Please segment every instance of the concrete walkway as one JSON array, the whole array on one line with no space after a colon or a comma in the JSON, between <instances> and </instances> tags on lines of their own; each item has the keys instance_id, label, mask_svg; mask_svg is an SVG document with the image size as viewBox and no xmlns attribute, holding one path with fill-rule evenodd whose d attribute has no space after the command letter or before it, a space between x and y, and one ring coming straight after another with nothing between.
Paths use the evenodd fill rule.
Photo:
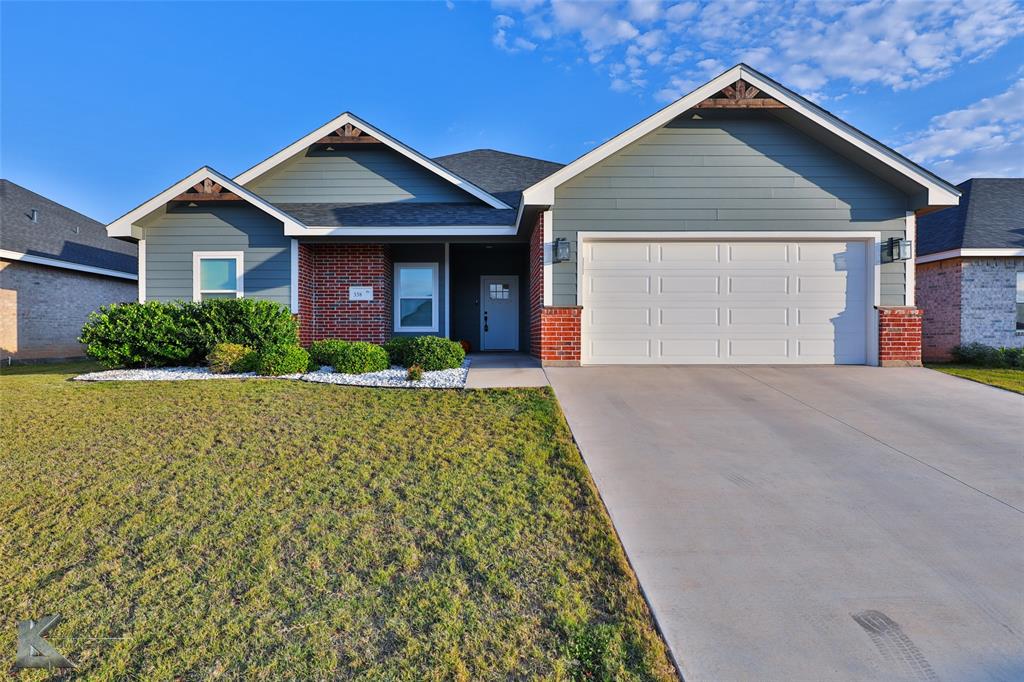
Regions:
<instances>
[{"instance_id":1,"label":"concrete walkway","mask_svg":"<svg viewBox=\"0 0 1024 682\"><path fill-rule=\"evenodd\" d=\"M672 652L687 680L1024 680L1024 397L921 368L819 367L797 368L596 367L546 370Z\"/></svg>"},{"instance_id":2,"label":"concrete walkway","mask_svg":"<svg viewBox=\"0 0 1024 682\"><path fill-rule=\"evenodd\" d=\"M466 388L504 388L548 386L548 380L542 367L537 359L522 353L471 353L470 358L471 362L466 384Z\"/></svg>"}]
</instances>

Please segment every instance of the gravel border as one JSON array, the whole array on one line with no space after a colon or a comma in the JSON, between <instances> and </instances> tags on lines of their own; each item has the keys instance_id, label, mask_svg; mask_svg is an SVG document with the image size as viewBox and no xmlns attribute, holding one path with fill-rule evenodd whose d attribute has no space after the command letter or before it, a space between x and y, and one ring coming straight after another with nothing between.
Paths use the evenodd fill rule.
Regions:
<instances>
[{"instance_id":1,"label":"gravel border","mask_svg":"<svg viewBox=\"0 0 1024 682\"><path fill-rule=\"evenodd\" d=\"M318 371L274 377L262 377L254 373L216 374L204 367L181 367L138 369L118 369L87 373L74 377L75 381L101 382L124 381L170 381L193 380L248 379L256 378L267 379L301 380L313 383L390 388L465 388L470 360L466 357L461 368L424 372L422 380L415 382L406 380L407 373L405 368L394 366L387 370L362 374L348 374L332 372L330 366L321 367Z\"/></svg>"}]
</instances>

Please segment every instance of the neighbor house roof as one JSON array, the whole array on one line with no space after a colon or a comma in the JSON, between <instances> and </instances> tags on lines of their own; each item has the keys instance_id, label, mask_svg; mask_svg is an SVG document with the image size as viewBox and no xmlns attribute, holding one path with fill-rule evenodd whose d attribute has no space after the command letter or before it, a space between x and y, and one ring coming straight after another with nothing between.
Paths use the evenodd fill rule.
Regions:
<instances>
[{"instance_id":1,"label":"neighbor house roof","mask_svg":"<svg viewBox=\"0 0 1024 682\"><path fill-rule=\"evenodd\" d=\"M919 216L917 223L917 258L928 257L925 261L967 255L1024 256L1024 213L1021 209L1024 198L1024 178L972 178L958 185L962 195L959 205Z\"/></svg>"},{"instance_id":2,"label":"neighbor house roof","mask_svg":"<svg viewBox=\"0 0 1024 682\"><path fill-rule=\"evenodd\" d=\"M478 149L434 158L436 162L483 188L514 208L519 207L523 190L561 169L563 164L490 149Z\"/></svg>"},{"instance_id":3,"label":"neighbor house roof","mask_svg":"<svg viewBox=\"0 0 1024 682\"><path fill-rule=\"evenodd\" d=\"M56 266L67 264L79 266L72 269L132 278L137 272L137 249L135 245L109 238L102 224L86 216L6 179L0 180L0 254L5 258Z\"/></svg>"},{"instance_id":4,"label":"neighbor house roof","mask_svg":"<svg viewBox=\"0 0 1024 682\"><path fill-rule=\"evenodd\" d=\"M660 128L704 101L741 80L778 101L782 105L771 113L822 142L835 147L910 194L915 208L956 205L960 193L955 187L820 107L745 64L738 64L644 120L602 144L523 192L524 205L549 206L553 204L555 188L648 134Z\"/></svg>"},{"instance_id":5,"label":"neighbor house roof","mask_svg":"<svg viewBox=\"0 0 1024 682\"><path fill-rule=\"evenodd\" d=\"M354 126L383 144L442 178L467 193L495 209L507 209L511 207L472 182L439 164L353 114L349 112L345 112L292 143L266 159L240 174L234 179L238 183L244 185L266 173L273 168L301 153L312 145L346 125Z\"/></svg>"}]
</instances>

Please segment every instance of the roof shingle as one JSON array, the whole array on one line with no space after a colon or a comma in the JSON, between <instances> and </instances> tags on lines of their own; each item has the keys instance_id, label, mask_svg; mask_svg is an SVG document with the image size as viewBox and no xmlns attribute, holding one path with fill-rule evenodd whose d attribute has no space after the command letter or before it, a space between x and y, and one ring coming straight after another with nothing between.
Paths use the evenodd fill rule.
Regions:
<instances>
[{"instance_id":1,"label":"roof shingle","mask_svg":"<svg viewBox=\"0 0 1024 682\"><path fill-rule=\"evenodd\" d=\"M917 254L921 256L951 250L966 248L1024 248L1024 218L1020 208L1024 200L1024 178L972 178L957 186L963 192L958 206L947 208L921 216L917 222Z\"/></svg>"}]
</instances>

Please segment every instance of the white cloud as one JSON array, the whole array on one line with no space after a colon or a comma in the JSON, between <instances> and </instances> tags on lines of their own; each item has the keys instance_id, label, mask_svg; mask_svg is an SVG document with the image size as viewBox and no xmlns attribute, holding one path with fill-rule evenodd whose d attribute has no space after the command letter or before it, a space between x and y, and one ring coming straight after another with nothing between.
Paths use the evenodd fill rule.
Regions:
<instances>
[{"instance_id":1,"label":"white cloud","mask_svg":"<svg viewBox=\"0 0 1024 682\"><path fill-rule=\"evenodd\" d=\"M956 183L970 177L1003 176L1024 176L1024 77L1000 94L983 99L963 109L955 110L933 117L928 128L914 135L897 150Z\"/></svg>"},{"instance_id":2,"label":"white cloud","mask_svg":"<svg viewBox=\"0 0 1024 682\"><path fill-rule=\"evenodd\" d=\"M453 1L451 0L445 0L445 4L447 9L450 11L455 9L455 5Z\"/></svg>"},{"instance_id":3,"label":"white cloud","mask_svg":"<svg viewBox=\"0 0 1024 682\"><path fill-rule=\"evenodd\" d=\"M643 80L654 83L655 96L660 99L679 89L678 84L708 73L708 59L724 66L743 61L806 93L833 100L840 94L880 86L897 91L918 88L947 76L959 64L986 58L1015 37L1024 35L1024 5L1018 0L823 0L817 3L800 0L690 0L493 0L492 4L504 16L519 16L531 43L548 40L547 50L573 51L599 69L607 70L610 64L623 63L634 46L653 56L644 59L650 72ZM496 37L495 44L504 49L515 44L510 35L502 42ZM609 79L619 77L608 71Z\"/></svg>"}]
</instances>

